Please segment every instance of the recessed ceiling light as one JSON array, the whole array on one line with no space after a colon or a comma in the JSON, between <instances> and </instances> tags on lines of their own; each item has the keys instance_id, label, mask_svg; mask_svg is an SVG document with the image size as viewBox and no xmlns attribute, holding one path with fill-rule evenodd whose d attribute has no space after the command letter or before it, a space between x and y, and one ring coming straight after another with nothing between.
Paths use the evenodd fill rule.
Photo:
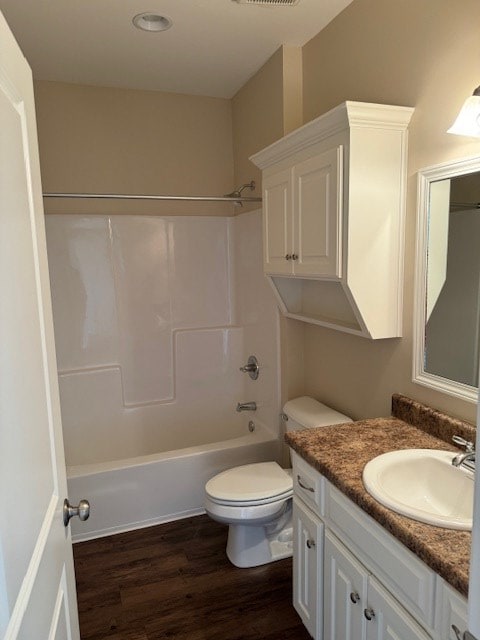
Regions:
<instances>
[{"instance_id":1,"label":"recessed ceiling light","mask_svg":"<svg viewBox=\"0 0 480 640\"><path fill-rule=\"evenodd\" d=\"M148 32L157 32L164 31L170 28L173 24L172 20L167 17L157 14L149 12L144 12L146 13L137 14L132 21L135 27Z\"/></svg>"}]
</instances>

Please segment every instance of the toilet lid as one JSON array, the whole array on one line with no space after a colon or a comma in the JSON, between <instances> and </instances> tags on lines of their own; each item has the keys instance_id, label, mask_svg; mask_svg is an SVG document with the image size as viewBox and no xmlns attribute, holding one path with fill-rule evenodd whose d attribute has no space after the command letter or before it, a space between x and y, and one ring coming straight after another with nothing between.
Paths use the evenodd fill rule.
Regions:
<instances>
[{"instance_id":1,"label":"toilet lid","mask_svg":"<svg viewBox=\"0 0 480 640\"><path fill-rule=\"evenodd\" d=\"M290 474L279 466L276 462L268 462L245 465L230 469L215 476L207 482L205 489L208 496L216 500L231 502L249 502L268 499L292 492L292 478Z\"/></svg>"}]
</instances>

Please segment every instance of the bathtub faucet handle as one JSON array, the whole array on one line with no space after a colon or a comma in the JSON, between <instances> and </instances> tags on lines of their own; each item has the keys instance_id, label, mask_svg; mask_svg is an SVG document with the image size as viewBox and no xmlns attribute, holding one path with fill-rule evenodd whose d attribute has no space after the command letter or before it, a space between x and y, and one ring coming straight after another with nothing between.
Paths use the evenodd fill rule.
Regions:
<instances>
[{"instance_id":1,"label":"bathtub faucet handle","mask_svg":"<svg viewBox=\"0 0 480 640\"><path fill-rule=\"evenodd\" d=\"M250 401L252 402L238 403L237 404L236 410L237 412L250 411L255 411L257 410L257 406L255 401Z\"/></svg>"},{"instance_id":2,"label":"bathtub faucet handle","mask_svg":"<svg viewBox=\"0 0 480 640\"><path fill-rule=\"evenodd\" d=\"M240 371L248 373L251 379L256 380L259 375L259 366L257 358L252 354L248 359L247 364L241 367L240 366Z\"/></svg>"}]
</instances>

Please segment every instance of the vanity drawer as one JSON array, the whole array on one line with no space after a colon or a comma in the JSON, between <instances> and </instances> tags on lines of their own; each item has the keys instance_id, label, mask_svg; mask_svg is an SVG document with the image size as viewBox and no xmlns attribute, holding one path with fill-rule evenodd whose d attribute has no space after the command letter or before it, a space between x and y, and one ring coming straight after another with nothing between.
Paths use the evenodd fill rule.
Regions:
<instances>
[{"instance_id":1,"label":"vanity drawer","mask_svg":"<svg viewBox=\"0 0 480 640\"><path fill-rule=\"evenodd\" d=\"M323 516L325 512L325 480L322 475L300 457L299 455L292 451L293 475L293 487L294 493L318 515Z\"/></svg>"},{"instance_id":2,"label":"vanity drawer","mask_svg":"<svg viewBox=\"0 0 480 640\"><path fill-rule=\"evenodd\" d=\"M326 516L331 527L350 549L355 552L367 568L372 571L406 608L412 614L432 629L434 623L435 573L367 514L329 483L325 481L325 504Z\"/></svg>"}]
</instances>

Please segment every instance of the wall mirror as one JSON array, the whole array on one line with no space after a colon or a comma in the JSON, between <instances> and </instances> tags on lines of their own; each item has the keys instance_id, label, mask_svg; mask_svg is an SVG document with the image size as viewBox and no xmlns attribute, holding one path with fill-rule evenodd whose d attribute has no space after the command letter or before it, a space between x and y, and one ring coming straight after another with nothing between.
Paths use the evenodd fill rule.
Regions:
<instances>
[{"instance_id":1,"label":"wall mirror","mask_svg":"<svg viewBox=\"0 0 480 640\"><path fill-rule=\"evenodd\" d=\"M479 373L480 315L480 156L429 167L419 172L414 327L413 381L423 385L472 402L477 402Z\"/></svg>"}]
</instances>

